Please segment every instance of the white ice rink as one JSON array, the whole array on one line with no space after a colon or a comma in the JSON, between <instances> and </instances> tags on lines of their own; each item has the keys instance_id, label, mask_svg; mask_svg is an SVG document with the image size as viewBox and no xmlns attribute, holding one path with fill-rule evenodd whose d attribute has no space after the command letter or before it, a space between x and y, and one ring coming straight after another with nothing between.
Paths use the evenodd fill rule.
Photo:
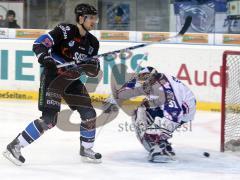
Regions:
<instances>
[{"instance_id":1,"label":"white ice rink","mask_svg":"<svg viewBox=\"0 0 240 180\"><path fill-rule=\"evenodd\" d=\"M96 137L95 150L101 152L103 156L103 163L99 164L90 164L81 162L78 152L79 148L79 132L64 132L56 127L46 133L36 142L22 150L27 162L19 168L0 156L0 180L38 180L43 179L60 180L64 179L73 180L111 180L147 180L171 180L175 179L182 180L186 179L197 180L240 180L240 155L229 153L219 153L220 135L220 113L198 112L192 126L192 131L184 129L175 133L171 141L176 152L178 161L172 163L162 164L149 163L147 160L147 154L135 136L135 133L129 130L130 118L122 112L120 114L116 120L99 129ZM37 109L37 103L21 101L18 102L0 101L0 150L3 151L8 143L32 121L40 115ZM211 155L208 159L202 155L204 151L208 151ZM77 114L72 117L78 119ZM62 109L67 108L64 105Z\"/></svg>"}]
</instances>

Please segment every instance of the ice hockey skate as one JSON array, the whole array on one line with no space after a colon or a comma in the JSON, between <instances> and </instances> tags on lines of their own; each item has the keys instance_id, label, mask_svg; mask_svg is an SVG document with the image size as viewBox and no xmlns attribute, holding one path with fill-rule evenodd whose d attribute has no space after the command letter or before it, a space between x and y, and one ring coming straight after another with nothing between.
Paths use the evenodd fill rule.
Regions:
<instances>
[{"instance_id":1,"label":"ice hockey skate","mask_svg":"<svg viewBox=\"0 0 240 180\"><path fill-rule=\"evenodd\" d=\"M102 159L102 155L99 153L94 152L92 149L93 148L84 148L82 145L80 148L80 152L81 160L84 162L95 163L99 163L103 162L101 161Z\"/></svg>"},{"instance_id":2,"label":"ice hockey skate","mask_svg":"<svg viewBox=\"0 0 240 180\"><path fill-rule=\"evenodd\" d=\"M20 147L18 139L17 138L15 139L9 144L8 144L6 149L3 153L3 156L16 165L20 166L25 162L25 158L22 156L21 151L21 147Z\"/></svg>"}]
</instances>

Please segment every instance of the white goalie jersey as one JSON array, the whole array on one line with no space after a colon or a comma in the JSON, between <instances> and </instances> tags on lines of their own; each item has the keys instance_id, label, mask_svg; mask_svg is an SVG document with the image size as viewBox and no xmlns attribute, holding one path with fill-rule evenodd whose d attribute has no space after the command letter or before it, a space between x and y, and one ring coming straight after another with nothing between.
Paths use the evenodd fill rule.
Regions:
<instances>
[{"instance_id":1,"label":"white goalie jersey","mask_svg":"<svg viewBox=\"0 0 240 180\"><path fill-rule=\"evenodd\" d=\"M146 97L143 102L141 106L137 108L132 118L133 122L136 132L138 138L145 148L146 150L150 151L151 147L155 144L163 140L166 141L172 137L172 133L179 127L184 123L191 121L194 117L196 109L196 100L194 95L191 90L175 77L171 76L161 73L156 73L153 81L149 81L150 77L142 83L138 83L137 79L131 81L121 88L117 93L117 99L128 99L136 96L145 95Z\"/></svg>"},{"instance_id":2,"label":"white goalie jersey","mask_svg":"<svg viewBox=\"0 0 240 180\"><path fill-rule=\"evenodd\" d=\"M152 73L154 68L148 67L141 71L139 75L126 83L122 87L122 88L113 93L116 100L112 99L112 101L108 100L109 104L114 104L118 101L122 101L138 96L145 96L145 97L140 106L137 107L132 115L133 123L137 137L142 144L146 150L152 153L151 149L156 146L156 143L160 145L156 147L161 147L160 143L165 143L169 153L173 153L172 148L169 152L170 143L169 145L168 139L171 138L174 131L183 124L193 120L195 114L196 108L196 100L194 95L190 89L175 77L161 73L156 72Z\"/></svg>"},{"instance_id":3,"label":"white goalie jersey","mask_svg":"<svg viewBox=\"0 0 240 180\"><path fill-rule=\"evenodd\" d=\"M182 123L187 122L188 122L194 119L194 117L196 110L196 100L194 95L192 91L184 84L176 78L172 76L166 75L165 74L166 80L166 81L159 90L161 90L165 92L166 96L167 96L166 101L163 106L164 114L165 117L176 122ZM170 109L174 109L173 107L177 108L176 112L175 112ZM175 116L175 113L179 114L177 115L179 116ZM180 112L177 111L181 110L180 111Z\"/></svg>"},{"instance_id":4,"label":"white goalie jersey","mask_svg":"<svg viewBox=\"0 0 240 180\"><path fill-rule=\"evenodd\" d=\"M163 116L168 119L174 122L178 123L182 123L187 122L193 120L196 109L196 100L194 95L190 89L175 77L167 75L162 73L158 73L155 80L149 84L145 83L145 84L139 86L137 81L135 81L135 85L133 85L133 81L129 82L130 86L126 85L117 92L117 99L127 99L138 96L145 95L149 102L149 106L154 107L160 107L163 112Z\"/></svg>"}]
</instances>

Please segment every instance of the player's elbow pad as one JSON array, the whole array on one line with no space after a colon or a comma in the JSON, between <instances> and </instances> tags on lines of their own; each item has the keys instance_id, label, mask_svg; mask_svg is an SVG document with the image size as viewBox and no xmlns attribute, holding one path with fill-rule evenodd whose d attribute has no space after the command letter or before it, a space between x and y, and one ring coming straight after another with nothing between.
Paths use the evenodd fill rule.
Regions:
<instances>
[{"instance_id":1,"label":"player's elbow pad","mask_svg":"<svg viewBox=\"0 0 240 180\"><path fill-rule=\"evenodd\" d=\"M36 55L39 60L40 56L42 56L42 54L48 54L48 47L47 49L44 45L40 44L34 44L32 49L33 51Z\"/></svg>"},{"instance_id":2,"label":"player's elbow pad","mask_svg":"<svg viewBox=\"0 0 240 180\"><path fill-rule=\"evenodd\" d=\"M33 51L36 55L38 58L41 54L45 53L43 54L48 54L49 51L52 47L54 43L51 36L49 34L45 34L41 36L37 39L35 41L33 45L32 51L33 49Z\"/></svg>"}]
</instances>

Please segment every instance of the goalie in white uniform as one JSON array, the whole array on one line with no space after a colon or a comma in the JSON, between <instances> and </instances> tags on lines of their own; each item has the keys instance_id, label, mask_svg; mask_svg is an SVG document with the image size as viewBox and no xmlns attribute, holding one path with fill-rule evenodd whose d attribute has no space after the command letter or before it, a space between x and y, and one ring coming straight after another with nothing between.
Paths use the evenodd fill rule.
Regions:
<instances>
[{"instance_id":1,"label":"goalie in white uniform","mask_svg":"<svg viewBox=\"0 0 240 180\"><path fill-rule=\"evenodd\" d=\"M145 148L149 153L149 161L156 162L166 162L174 159L175 153L172 148L170 143L168 141L172 136L173 132L183 124L193 120L196 109L196 102L195 97L191 90L176 78L162 73L158 73L153 67L146 67L141 69L137 77L124 84L122 88L114 93L114 97L118 102L138 96L145 95L146 97L138 108L134 112L132 116L134 126L138 138ZM106 101L105 107L110 107L115 106L113 98Z\"/></svg>"}]
</instances>

